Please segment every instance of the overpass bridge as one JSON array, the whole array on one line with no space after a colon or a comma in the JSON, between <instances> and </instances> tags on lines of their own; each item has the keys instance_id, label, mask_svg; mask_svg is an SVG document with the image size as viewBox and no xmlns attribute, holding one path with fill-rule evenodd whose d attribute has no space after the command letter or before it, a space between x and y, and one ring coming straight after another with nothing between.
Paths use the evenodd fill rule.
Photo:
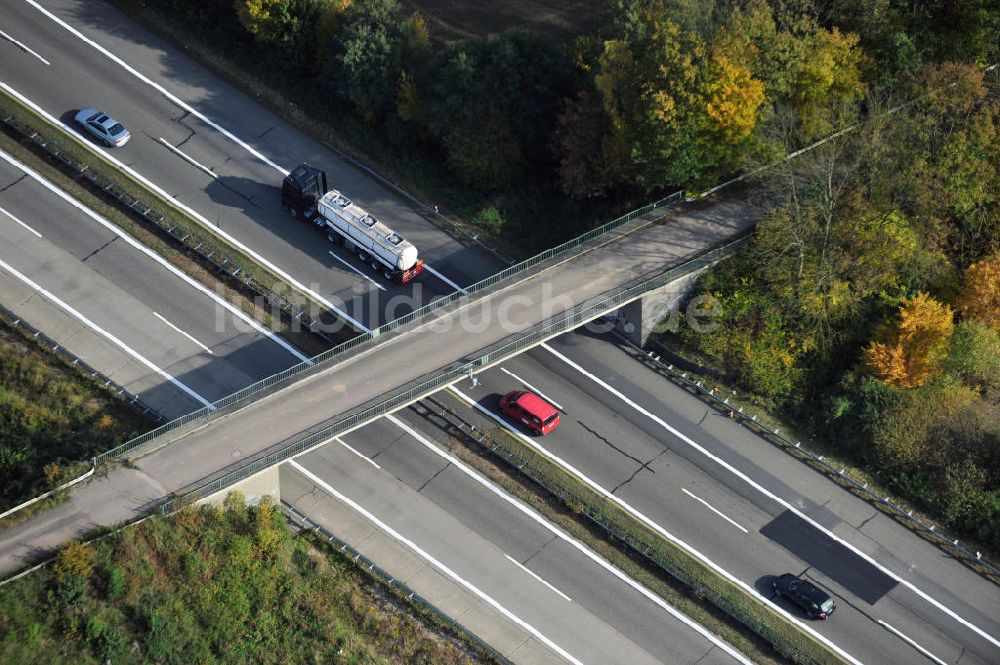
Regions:
<instances>
[{"instance_id":1,"label":"overpass bridge","mask_svg":"<svg viewBox=\"0 0 1000 665\"><path fill-rule=\"evenodd\" d=\"M425 396L469 374L480 371L537 344L642 298L645 294L681 279L732 253L757 220L757 210L744 201L728 199L683 206L675 199L641 209L319 356L310 363L287 370L106 454L101 458L131 458L132 464L118 467L75 488L66 502L5 531L0 548L0 575L8 574L45 556L60 545L100 528L131 521L154 510L169 512L188 501L197 500Z\"/></svg>"}]
</instances>

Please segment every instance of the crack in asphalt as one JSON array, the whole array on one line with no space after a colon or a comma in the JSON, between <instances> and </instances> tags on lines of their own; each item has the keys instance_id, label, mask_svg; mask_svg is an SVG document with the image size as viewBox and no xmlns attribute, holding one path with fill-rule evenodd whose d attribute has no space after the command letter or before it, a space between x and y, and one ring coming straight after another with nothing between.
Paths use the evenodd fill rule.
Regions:
<instances>
[{"instance_id":1,"label":"crack in asphalt","mask_svg":"<svg viewBox=\"0 0 1000 665\"><path fill-rule=\"evenodd\" d=\"M22 174L20 177L13 181L9 184L0 189L0 192L5 192L27 178L27 174Z\"/></svg>"},{"instance_id":2,"label":"crack in asphalt","mask_svg":"<svg viewBox=\"0 0 1000 665\"><path fill-rule=\"evenodd\" d=\"M272 126L259 135L258 138L262 138L272 131L276 127Z\"/></svg>"},{"instance_id":3,"label":"crack in asphalt","mask_svg":"<svg viewBox=\"0 0 1000 665\"><path fill-rule=\"evenodd\" d=\"M451 462L449 462L440 469L430 478L421 485L416 491L419 493L429 484L435 479L444 471L451 466Z\"/></svg>"},{"instance_id":4,"label":"crack in asphalt","mask_svg":"<svg viewBox=\"0 0 1000 665\"><path fill-rule=\"evenodd\" d=\"M625 457L640 464L644 464L642 460L628 453L614 444L608 439L589 427L581 421L577 420L578 424L608 446Z\"/></svg>"},{"instance_id":5,"label":"crack in asphalt","mask_svg":"<svg viewBox=\"0 0 1000 665\"><path fill-rule=\"evenodd\" d=\"M655 471L648 467L669 450L665 448L663 450L647 462L643 462L631 475L631 476L612 489L611 493L614 494L624 486L632 481L637 476L640 471L645 470L649 471L651 473L655 474Z\"/></svg>"},{"instance_id":6,"label":"crack in asphalt","mask_svg":"<svg viewBox=\"0 0 1000 665\"><path fill-rule=\"evenodd\" d=\"M705 412L702 417L697 424L696 427L700 427L704 421L705 421L711 410L710 408L706 408Z\"/></svg>"},{"instance_id":7,"label":"crack in asphalt","mask_svg":"<svg viewBox=\"0 0 1000 665\"><path fill-rule=\"evenodd\" d=\"M544 543L535 551L525 558L525 560L519 563L524 566L537 555L543 551L547 546L559 538L559 535L553 535L549 540Z\"/></svg>"},{"instance_id":8,"label":"crack in asphalt","mask_svg":"<svg viewBox=\"0 0 1000 665\"><path fill-rule=\"evenodd\" d=\"M91 258L117 240L118 240L119 236L114 236L113 238L100 247L97 248L91 252L81 260L81 264Z\"/></svg>"},{"instance_id":9,"label":"crack in asphalt","mask_svg":"<svg viewBox=\"0 0 1000 665\"><path fill-rule=\"evenodd\" d=\"M873 515L868 518L864 519L856 528L859 530L863 529L864 526L876 517L879 513L876 511Z\"/></svg>"}]
</instances>

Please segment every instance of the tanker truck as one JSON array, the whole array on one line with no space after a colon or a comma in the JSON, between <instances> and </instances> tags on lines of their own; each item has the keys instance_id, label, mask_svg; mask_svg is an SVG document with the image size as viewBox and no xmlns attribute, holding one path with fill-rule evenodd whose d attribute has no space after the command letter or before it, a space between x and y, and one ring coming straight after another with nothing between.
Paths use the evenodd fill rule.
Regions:
<instances>
[{"instance_id":1,"label":"tanker truck","mask_svg":"<svg viewBox=\"0 0 1000 665\"><path fill-rule=\"evenodd\" d=\"M306 165L298 167L286 177L282 187L282 204L297 219L314 223L325 232L329 241L342 244L375 270L383 273L386 279L406 284L424 271L424 261L419 259L416 247L337 190L326 191L327 183L325 172Z\"/></svg>"}]
</instances>

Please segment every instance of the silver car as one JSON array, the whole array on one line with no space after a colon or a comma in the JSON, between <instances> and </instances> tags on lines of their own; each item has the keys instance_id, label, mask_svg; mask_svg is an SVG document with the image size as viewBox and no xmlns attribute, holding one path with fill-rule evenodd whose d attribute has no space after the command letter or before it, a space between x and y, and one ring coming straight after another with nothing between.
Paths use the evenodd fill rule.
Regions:
<instances>
[{"instance_id":1,"label":"silver car","mask_svg":"<svg viewBox=\"0 0 1000 665\"><path fill-rule=\"evenodd\" d=\"M76 122L108 147L120 147L126 144L130 138L130 132L120 123L107 114L92 107L88 107L79 111L75 116Z\"/></svg>"}]
</instances>

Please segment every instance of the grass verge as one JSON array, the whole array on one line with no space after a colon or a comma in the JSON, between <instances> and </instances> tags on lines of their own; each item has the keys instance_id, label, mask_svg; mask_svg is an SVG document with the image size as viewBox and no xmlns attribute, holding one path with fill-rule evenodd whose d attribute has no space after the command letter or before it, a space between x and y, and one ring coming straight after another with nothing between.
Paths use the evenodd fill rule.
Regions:
<instances>
[{"instance_id":1,"label":"grass verge","mask_svg":"<svg viewBox=\"0 0 1000 665\"><path fill-rule=\"evenodd\" d=\"M115 446L152 427L156 421L135 411L125 402L81 374L79 370L24 336L0 318L0 510L5 510L77 477L90 466L80 461ZM62 499L55 495L3 520L0 528L5 528Z\"/></svg>"},{"instance_id":2,"label":"grass verge","mask_svg":"<svg viewBox=\"0 0 1000 665\"><path fill-rule=\"evenodd\" d=\"M286 521L274 505L247 507L236 493L221 507L189 508L170 518L154 517L91 544L72 543L62 550L53 564L0 588L0 662L13 663L208 663L381 663L414 662L433 664L489 662L459 636L419 614L359 570L351 561L310 537L294 537Z\"/></svg>"},{"instance_id":3,"label":"grass verge","mask_svg":"<svg viewBox=\"0 0 1000 665\"><path fill-rule=\"evenodd\" d=\"M432 410L436 422L446 422L454 444L452 450L495 482L517 496L673 605L759 663L783 662L840 665L846 662L812 637L787 621L766 604L720 576L682 549L651 530L616 505L595 492L578 479L497 427L479 439L469 434L468 428L458 429L453 418L462 418L443 405Z\"/></svg>"}]
</instances>

